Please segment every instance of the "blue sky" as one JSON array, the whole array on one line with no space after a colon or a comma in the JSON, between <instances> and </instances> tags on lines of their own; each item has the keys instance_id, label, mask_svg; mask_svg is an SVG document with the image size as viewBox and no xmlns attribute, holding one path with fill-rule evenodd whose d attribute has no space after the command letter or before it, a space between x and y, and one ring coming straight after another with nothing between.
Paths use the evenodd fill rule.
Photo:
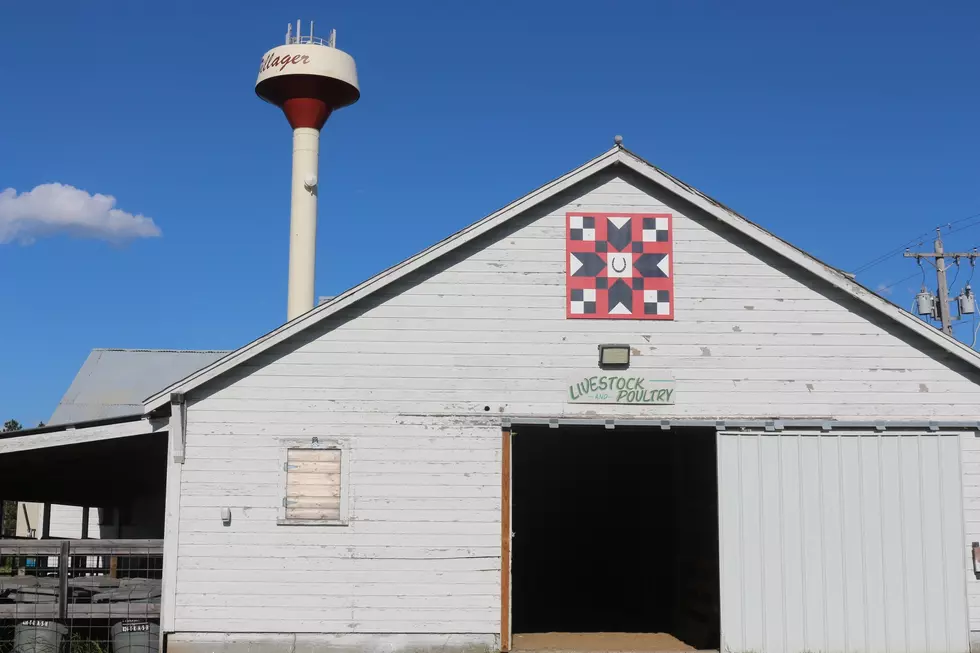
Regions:
<instances>
[{"instance_id":1,"label":"blue sky","mask_svg":"<svg viewBox=\"0 0 980 653\"><path fill-rule=\"evenodd\" d=\"M727 2L666 1L322 2L58 2L6 3L0 10L0 189L28 190L53 182L116 197L118 209L150 217L163 235L120 243L60 235L0 244L0 416L32 424L48 417L91 347L234 348L281 324L285 314L291 136L283 115L254 96L254 80L262 53L281 42L287 21L315 19L321 33L335 26L340 47L356 57L363 95L359 103L330 117L321 142L317 293L334 295L593 157L622 133L629 148L827 262L851 270L935 227L980 212L980 156L977 3ZM889 297L907 308L920 280L915 264L896 254L858 277L872 288L893 284ZM980 220L957 223L946 247L964 250L980 243Z\"/></svg>"}]
</instances>

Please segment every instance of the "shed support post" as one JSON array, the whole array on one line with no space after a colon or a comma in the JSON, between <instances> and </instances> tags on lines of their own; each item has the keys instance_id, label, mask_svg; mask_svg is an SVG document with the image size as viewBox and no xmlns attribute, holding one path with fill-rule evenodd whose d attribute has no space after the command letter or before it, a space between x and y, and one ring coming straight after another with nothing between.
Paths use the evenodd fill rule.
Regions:
<instances>
[{"instance_id":1,"label":"shed support post","mask_svg":"<svg viewBox=\"0 0 980 653\"><path fill-rule=\"evenodd\" d=\"M69 578L70 568L70 542L66 540L61 542L59 561L59 588L58 601L59 619L63 622L67 619Z\"/></svg>"},{"instance_id":2,"label":"shed support post","mask_svg":"<svg viewBox=\"0 0 980 653\"><path fill-rule=\"evenodd\" d=\"M51 504L47 502L43 504L42 525L42 530L41 539L50 539L51 506Z\"/></svg>"}]
</instances>

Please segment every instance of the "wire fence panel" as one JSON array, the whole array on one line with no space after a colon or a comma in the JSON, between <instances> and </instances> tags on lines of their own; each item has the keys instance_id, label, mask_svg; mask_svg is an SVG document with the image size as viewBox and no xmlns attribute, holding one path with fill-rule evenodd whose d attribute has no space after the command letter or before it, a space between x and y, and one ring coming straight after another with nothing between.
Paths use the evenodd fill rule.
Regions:
<instances>
[{"instance_id":1,"label":"wire fence panel","mask_svg":"<svg viewBox=\"0 0 980 653\"><path fill-rule=\"evenodd\" d=\"M0 540L0 653L156 653L158 647L163 548L162 540Z\"/></svg>"}]
</instances>

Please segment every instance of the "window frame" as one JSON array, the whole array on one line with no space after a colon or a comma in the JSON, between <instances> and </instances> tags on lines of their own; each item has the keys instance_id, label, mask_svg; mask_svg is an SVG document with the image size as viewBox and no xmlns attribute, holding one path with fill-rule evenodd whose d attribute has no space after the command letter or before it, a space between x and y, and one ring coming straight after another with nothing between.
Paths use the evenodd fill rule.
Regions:
<instances>
[{"instance_id":1,"label":"window frame","mask_svg":"<svg viewBox=\"0 0 980 653\"><path fill-rule=\"evenodd\" d=\"M279 495L280 499L277 518L277 525L290 526L322 526L327 527L346 526L350 525L349 461L350 453L348 440L313 437L311 438L280 438L279 443ZM340 501L339 520L286 518L287 483L288 473L287 469L288 453L290 449L318 450L338 450L340 454Z\"/></svg>"}]
</instances>

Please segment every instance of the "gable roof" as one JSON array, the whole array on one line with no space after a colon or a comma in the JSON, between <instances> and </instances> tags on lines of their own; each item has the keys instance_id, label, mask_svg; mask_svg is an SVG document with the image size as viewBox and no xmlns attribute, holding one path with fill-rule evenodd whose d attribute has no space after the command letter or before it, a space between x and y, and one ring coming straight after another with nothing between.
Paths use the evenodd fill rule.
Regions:
<instances>
[{"instance_id":1,"label":"gable roof","mask_svg":"<svg viewBox=\"0 0 980 653\"><path fill-rule=\"evenodd\" d=\"M692 204L717 220L878 312L884 317L913 332L980 370L980 354L861 285L850 276L790 244L699 191L644 160L619 144L601 155L419 253L363 282L176 383L147 398L143 407L148 412L166 405L172 392L187 393L244 362L408 275L436 259L457 249L587 178L615 165L622 165Z\"/></svg>"},{"instance_id":2,"label":"gable roof","mask_svg":"<svg viewBox=\"0 0 980 653\"><path fill-rule=\"evenodd\" d=\"M110 349L93 349L79 370L48 422L49 425L83 422L143 414L143 401L149 393L179 381L188 375L226 355L228 351L193 351Z\"/></svg>"}]
</instances>

